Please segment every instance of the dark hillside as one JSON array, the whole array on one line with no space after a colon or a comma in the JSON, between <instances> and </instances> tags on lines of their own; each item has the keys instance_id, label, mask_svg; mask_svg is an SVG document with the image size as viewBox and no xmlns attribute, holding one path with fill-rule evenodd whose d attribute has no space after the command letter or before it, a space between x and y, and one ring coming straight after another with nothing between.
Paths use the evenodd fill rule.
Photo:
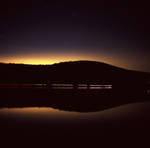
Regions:
<instances>
[{"instance_id":1,"label":"dark hillside","mask_svg":"<svg viewBox=\"0 0 150 148\"><path fill-rule=\"evenodd\" d=\"M145 81L150 78L150 74L142 72L131 71L120 68L110 65L98 62L90 61L77 61L75 62L66 62L50 65L34 65L14 64L0 64L0 82L3 83L33 83L46 83L48 80L54 82L73 83L71 82L84 83L114 83L122 81L126 81L126 79L134 81Z\"/></svg>"}]
</instances>

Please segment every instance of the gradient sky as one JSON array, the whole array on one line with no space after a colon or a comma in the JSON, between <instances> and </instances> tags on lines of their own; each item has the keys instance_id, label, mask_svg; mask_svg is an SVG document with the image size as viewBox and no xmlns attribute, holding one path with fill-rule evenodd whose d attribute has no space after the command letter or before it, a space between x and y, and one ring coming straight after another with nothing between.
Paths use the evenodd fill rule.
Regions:
<instances>
[{"instance_id":1,"label":"gradient sky","mask_svg":"<svg viewBox=\"0 0 150 148\"><path fill-rule=\"evenodd\" d=\"M1 2L0 7L0 62L11 63L40 64L51 64L62 61L83 60L95 60L130 69L145 71L150 71L150 19L149 4L142 1L139 3L136 1L129 0L114 1L102 0L98 2L93 0L89 1L88 0L84 1L57 1L52 2L35 0L8 0L4 3Z\"/></svg>"}]
</instances>

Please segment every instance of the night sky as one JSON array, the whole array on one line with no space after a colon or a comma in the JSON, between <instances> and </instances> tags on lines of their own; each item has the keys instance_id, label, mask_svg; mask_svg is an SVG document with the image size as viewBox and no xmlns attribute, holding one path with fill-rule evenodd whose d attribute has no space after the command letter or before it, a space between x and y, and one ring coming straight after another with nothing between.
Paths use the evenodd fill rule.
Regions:
<instances>
[{"instance_id":1,"label":"night sky","mask_svg":"<svg viewBox=\"0 0 150 148\"><path fill-rule=\"evenodd\" d=\"M150 71L150 15L149 4L142 1L141 2L129 0L124 1L122 0L118 1L112 0L111 1L105 0L93 1L95 0L87 1L89 0L83 1L55 1L21 0L6 0L5 3L0 2L0 62L11 63L40 64L52 64L56 62L80 60L90 60L99 61L130 69L145 71Z\"/></svg>"}]
</instances>

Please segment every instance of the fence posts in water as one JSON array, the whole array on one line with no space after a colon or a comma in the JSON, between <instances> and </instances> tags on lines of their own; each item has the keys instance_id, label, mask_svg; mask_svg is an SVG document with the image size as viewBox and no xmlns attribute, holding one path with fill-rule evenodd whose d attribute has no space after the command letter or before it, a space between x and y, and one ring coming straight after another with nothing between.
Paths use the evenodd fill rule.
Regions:
<instances>
[{"instance_id":1,"label":"fence posts in water","mask_svg":"<svg viewBox=\"0 0 150 148\"><path fill-rule=\"evenodd\" d=\"M78 84L74 83L73 85L73 89L76 89L74 90L78 89Z\"/></svg>"},{"instance_id":2,"label":"fence posts in water","mask_svg":"<svg viewBox=\"0 0 150 148\"><path fill-rule=\"evenodd\" d=\"M18 88L22 88L22 83L18 83Z\"/></svg>"},{"instance_id":3,"label":"fence posts in water","mask_svg":"<svg viewBox=\"0 0 150 148\"><path fill-rule=\"evenodd\" d=\"M88 82L87 87L88 91L90 88L90 84Z\"/></svg>"},{"instance_id":4,"label":"fence posts in water","mask_svg":"<svg viewBox=\"0 0 150 148\"><path fill-rule=\"evenodd\" d=\"M52 84L51 83L47 83L47 87L48 89L52 89Z\"/></svg>"},{"instance_id":5,"label":"fence posts in water","mask_svg":"<svg viewBox=\"0 0 150 148\"><path fill-rule=\"evenodd\" d=\"M147 95L150 95L150 81L148 81L147 84L146 89Z\"/></svg>"}]
</instances>

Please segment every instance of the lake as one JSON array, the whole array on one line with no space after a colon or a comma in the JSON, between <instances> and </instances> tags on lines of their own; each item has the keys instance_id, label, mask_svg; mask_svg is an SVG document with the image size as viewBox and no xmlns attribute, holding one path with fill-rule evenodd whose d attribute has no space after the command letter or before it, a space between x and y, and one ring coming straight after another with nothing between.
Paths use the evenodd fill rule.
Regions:
<instances>
[{"instance_id":1,"label":"lake","mask_svg":"<svg viewBox=\"0 0 150 148\"><path fill-rule=\"evenodd\" d=\"M125 140L127 144L133 142L134 146L137 141L141 142L141 139L146 139L148 133L149 134L150 129L149 124L150 126L150 115L149 117L150 109L150 102L145 102L141 103L136 103L128 104L108 109L102 111L85 113L65 111L56 109L49 107L33 107L11 108L0 108L0 124L1 138L1 142L11 140L16 143L22 141L21 145L27 142L34 145L40 142L45 145L45 140L49 144L60 144L61 146L60 140L67 144L71 139L71 143L74 145L78 143L79 145L79 141L84 143L84 145L92 140L96 141L97 143L102 145L111 144L106 141L112 141L118 143ZM10 142L5 142L5 146L8 143Z\"/></svg>"},{"instance_id":2,"label":"lake","mask_svg":"<svg viewBox=\"0 0 150 148\"><path fill-rule=\"evenodd\" d=\"M34 123L38 124L38 120L41 123L49 123L47 122L54 123L52 122L59 123L71 123L75 124L77 123L90 125L88 124L92 123L97 124L101 124L104 122L118 122L118 120L120 120L120 124L124 124L121 121L129 119L133 122L135 118L140 121L141 121L142 118L145 119L145 117L150 118L148 115L149 115L150 106L150 102L144 102L142 103L133 103L119 106L101 111L93 112L85 112L65 111L57 109L55 109L51 107L29 107L1 108L0 111L0 118L2 122L2 118L3 119L12 121L11 123L13 124L13 121L18 121L30 122L31 124Z\"/></svg>"}]
</instances>

